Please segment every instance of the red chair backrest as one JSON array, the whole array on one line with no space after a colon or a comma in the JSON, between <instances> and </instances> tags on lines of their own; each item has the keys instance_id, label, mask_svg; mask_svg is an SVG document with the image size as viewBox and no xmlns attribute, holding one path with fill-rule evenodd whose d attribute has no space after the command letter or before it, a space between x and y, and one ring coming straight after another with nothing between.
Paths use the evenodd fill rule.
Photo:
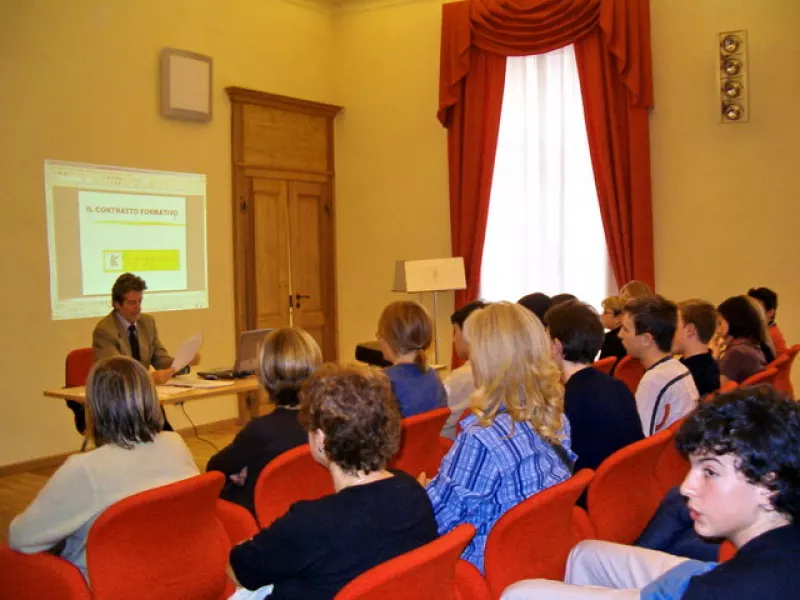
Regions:
<instances>
[{"instance_id":1,"label":"red chair backrest","mask_svg":"<svg viewBox=\"0 0 800 600\"><path fill-rule=\"evenodd\" d=\"M461 554L474 535L475 529L472 525L462 524L443 536L425 545L377 566L362 574L349 583L335 596L335 600L369 600L430 599L457 600L456 567Z\"/></svg>"},{"instance_id":2,"label":"red chair backrest","mask_svg":"<svg viewBox=\"0 0 800 600\"><path fill-rule=\"evenodd\" d=\"M600 360L596 361L591 366L599 370L604 373L609 374L619 358L615 356L611 356Z\"/></svg>"},{"instance_id":3,"label":"red chair backrest","mask_svg":"<svg viewBox=\"0 0 800 600\"><path fill-rule=\"evenodd\" d=\"M614 372L614 377L624 382L631 392L635 394L639 383L645 372L645 370L639 361L630 356L624 356L619 362Z\"/></svg>"},{"instance_id":4,"label":"red chair backrest","mask_svg":"<svg viewBox=\"0 0 800 600\"><path fill-rule=\"evenodd\" d=\"M261 472L255 487L254 500L257 519L261 528L265 528L288 511L289 507L297 501L317 499L335 493L330 473L313 459L308 443L289 450L269 462Z\"/></svg>"},{"instance_id":5,"label":"red chair backrest","mask_svg":"<svg viewBox=\"0 0 800 600\"><path fill-rule=\"evenodd\" d=\"M720 546L718 554L718 562L725 562L736 556L737 550L733 543L728 540L724 540Z\"/></svg>"},{"instance_id":6,"label":"red chair backrest","mask_svg":"<svg viewBox=\"0 0 800 600\"><path fill-rule=\"evenodd\" d=\"M587 501L588 513L598 539L630 545L641 533L661 501L663 496L656 474L656 467L667 444L672 443L673 433L669 428L619 450L606 459L598 468L588 490Z\"/></svg>"},{"instance_id":7,"label":"red chair backrest","mask_svg":"<svg viewBox=\"0 0 800 600\"><path fill-rule=\"evenodd\" d=\"M387 468L401 470L416 478L420 473L425 472L429 477L433 477L438 471L439 465L444 454L439 443L440 432L451 412L448 406L402 419L402 436L400 449L390 462Z\"/></svg>"},{"instance_id":8,"label":"red chair backrest","mask_svg":"<svg viewBox=\"0 0 800 600\"><path fill-rule=\"evenodd\" d=\"M689 461L680 454L677 449L674 437L688 417L683 417L669 426L667 429L673 433L673 438L670 442L666 444L661 453L656 464L655 476L661 490L662 496L672 488L681 484L685 478L690 466Z\"/></svg>"},{"instance_id":9,"label":"red chair backrest","mask_svg":"<svg viewBox=\"0 0 800 600\"><path fill-rule=\"evenodd\" d=\"M73 564L51 553L43 552L30 555L16 552L4 544L0 548L0 598L19 600L37 600L48 599L71 600L91 600L92 596L82 574Z\"/></svg>"},{"instance_id":10,"label":"red chair backrest","mask_svg":"<svg viewBox=\"0 0 800 600\"><path fill-rule=\"evenodd\" d=\"M151 600L173 599L177 597L199 600L218 600L228 589L227 567L231 541L223 525L216 516L218 496L224 482L224 474L212 472L139 493L117 502L102 513L90 529L87 544L87 567L95 600L122 600L147 598Z\"/></svg>"},{"instance_id":11,"label":"red chair backrest","mask_svg":"<svg viewBox=\"0 0 800 600\"><path fill-rule=\"evenodd\" d=\"M65 387L76 387L85 385L90 370L92 366L92 348L88 347L73 350L68 353L65 362Z\"/></svg>"},{"instance_id":12,"label":"red chair backrest","mask_svg":"<svg viewBox=\"0 0 800 600\"><path fill-rule=\"evenodd\" d=\"M568 480L539 492L507 511L491 529L486 543L484 569L486 578L493 597L498 598L506 587L515 582L525 579L538 579L563 580L569 553L575 545L587 537L581 526L576 526L574 511L576 502L595 475L591 469L583 469Z\"/></svg>"},{"instance_id":13,"label":"red chair backrest","mask_svg":"<svg viewBox=\"0 0 800 600\"><path fill-rule=\"evenodd\" d=\"M780 357L770 365L774 366L778 369L779 373L774 385L776 389L787 394L791 399L795 399L794 390L791 381L791 373L794 362L800 350L800 344L791 347ZM785 358L785 361L779 362L781 358Z\"/></svg>"},{"instance_id":14,"label":"red chair backrest","mask_svg":"<svg viewBox=\"0 0 800 600\"><path fill-rule=\"evenodd\" d=\"M772 367L768 367L763 370L751 376L743 381L740 385L742 387L763 384L768 384L774 386L779 374L778 369Z\"/></svg>"}]
</instances>

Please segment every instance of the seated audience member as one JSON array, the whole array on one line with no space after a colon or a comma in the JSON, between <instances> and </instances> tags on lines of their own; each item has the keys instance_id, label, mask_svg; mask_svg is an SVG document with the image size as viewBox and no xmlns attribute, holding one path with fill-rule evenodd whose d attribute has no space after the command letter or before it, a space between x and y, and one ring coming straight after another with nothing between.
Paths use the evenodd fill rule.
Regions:
<instances>
[{"instance_id":1,"label":"seated audience member","mask_svg":"<svg viewBox=\"0 0 800 600\"><path fill-rule=\"evenodd\" d=\"M88 432L94 440L96 448L88 452L71 455L53 475L28 508L11 522L9 533L9 547L30 554L51 549L64 542L60 556L74 564L86 576L86 542L91 526L103 511L120 500L146 490L198 475L198 469L189 450L178 433L162 431L163 415L153 383L145 367L130 357L114 356L97 361L87 379L86 403Z\"/></svg>"},{"instance_id":2,"label":"seated audience member","mask_svg":"<svg viewBox=\"0 0 800 600\"><path fill-rule=\"evenodd\" d=\"M542 323L547 310L552 306L552 300L548 295L537 292L524 296L519 299L517 303L523 306L537 316Z\"/></svg>"},{"instance_id":3,"label":"seated audience member","mask_svg":"<svg viewBox=\"0 0 800 600\"><path fill-rule=\"evenodd\" d=\"M379 340L384 358L393 364L386 370L391 382L392 390L397 400L403 418L445 406L447 395L442 383L436 371L428 366L426 351L432 343L432 322L425 308L416 302L406 301L399 301L390 304L384 309L379 319L377 336Z\"/></svg>"},{"instance_id":4,"label":"seated audience member","mask_svg":"<svg viewBox=\"0 0 800 600\"><path fill-rule=\"evenodd\" d=\"M451 410L451 414L442 430L441 435L450 439L455 439L457 425L469 404L470 397L475 392L475 387L471 364L469 360L469 349L463 335L464 320L476 310L483 308L487 304L481 301L473 301L463 306L452 314L450 319L453 326L453 342L457 356L466 362L451 372L444 382L444 386L447 394L447 403Z\"/></svg>"},{"instance_id":5,"label":"seated audience member","mask_svg":"<svg viewBox=\"0 0 800 600\"><path fill-rule=\"evenodd\" d=\"M470 348L470 356L477 389L471 400L472 413L460 422L462 430L442 462L437 476L427 484L427 492L432 502L440 536L465 521L475 526L478 532L461 556L482 570L485 544L490 529L502 514L528 497L570 477L576 456L572 451L569 424L563 413L563 388L558 367L553 360L549 340L541 323L531 312L519 305L502 302L491 304L473 313L465 322L464 333ZM428 482L422 473L420 482Z\"/></svg>"},{"instance_id":6,"label":"seated audience member","mask_svg":"<svg viewBox=\"0 0 800 600\"><path fill-rule=\"evenodd\" d=\"M555 295L551 299L551 307L565 302L579 300L575 295L568 293L563 293Z\"/></svg>"},{"instance_id":7,"label":"seated audience member","mask_svg":"<svg viewBox=\"0 0 800 600\"><path fill-rule=\"evenodd\" d=\"M598 360L613 356L614 357L621 358L628 355L619 337L619 333L622 323L622 315L626 301L622 296L611 296L602 301L603 312L601 316L602 325L609 330L605 335Z\"/></svg>"},{"instance_id":8,"label":"seated audience member","mask_svg":"<svg viewBox=\"0 0 800 600\"><path fill-rule=\"evenodd\" d=\"M692 299L679 303L677 325L673 343L673 352L681 356L681 361L689 370L701 397L718 390L720 386L720 373L719 366L711 354L709 344L715 332L717 320L717 314L714 306L703 300Z\"/></svg>"},{"instance_id":9,"label":"seated audience member","mask_svg":"<svg viewBox=\"0 0 800 600\"><path fill-rule=\"evenodd\" d=\"M679 490L686 498L695 531L703 538L727 538L737 549L735 556L723 563L689 560L660 552L595 540L581 542L572 550L567 564L566 583L538 580L519 582L506 589L502 596L503 600L598 598L657 600L677 599L694 600L784 599L795 597L800 587L800 570L796 567L800 552L800 528L796 521L800 507L800 406L766 385L729 392L702 406L688 418L677 437L678 449L690 459L691 467Z\"/></svg>"},{"instance_id":10,"label":"seated audience member","mask_svg":"<svg viewBox=\"0 0 800 600\"><path fill-rule=\"evenodd\" d=\"M619 295L623 297L626 301L653 295L653 293L649 285L639 280L631 280L622 287L619 292Z\"/></svg>"},{"instance_id":11,"label":"seated audience member","mask_svg":"<svg viewBox=\"0 0 800 600\"><path fill-rule=\"evenodd\" d=\"M745 296L758 315L760 332L760 341L759 346L763 353L768 364L775 360L776 354L773 342L769 332L769 327L764 308L760 302L750 296Z\"/></svg>"},{"instance_id":12,"label":"seated audience member","mask_svg":"<svg viewBox=\"0 0 800 600\"><path fill-rule=\"evenodd\" d=\"M677 321L677 305L655 294L630 301L625 306L620 337L629 355L639 360L646 370L636 390L636 401L645 437L649 436L667 427L687 414L696 406L699 394L688 369L670 354Z\"/></svg>"},{"instance_id":13,"label":"seated audience member","mask_svg":"<svg viewBox=\"0 0 800 600\"><path fill-rule=\"evenodd\" d=\"M780 355L787 351L788 347L784 338L778 326L775 321L778 303L778 297L776 293L769 288L763 287L752 288L748 291L748 295L760 302L764 310L769 329L769 334L774 346L775 354Z\"/></svg>"},{"instance_id":14,"label":"seated audience member","mask_svg":"<svg viewBox=\"0 0 800 600\"><path fill-rule=\"evenodd\" d=\"M322 354L314 339L305 331L292 328L280 328L267 335L259 351L259 378L271 401L275 406L275 410L251 421L237 434L232 443L210 458L207 467L207 471L220 471L226 475L226 483L220 496L224 499L239 504L255 515L254 500L255 487L261 472L269 462L284 452L307 442L307 433L297 420L299 387L322 362Z\"/></svg>"},{"instance_id":15,"label":"seated audience member","mask_svg":"<svg viewBox=\"0 0 800 600\"><path fill-rule=\"evenodd\" d=\"M745 296L735 296L725 300L717 308L718 315L716 335L719 341L719 364L722 384L732 380L739 383L766 368L767 361L760 346L762 339L761 323L758 313Z\"/></svg>"},{"instance_id":16,"label":"seated audience member","mask_svg":"<svg viewBox=\"0 0 800 600\"><path fill-rule=\"evenodd\" d=\"M635 399L633 395L622 381L591 367L593 357L597 354L603 340L603 327L596 312L586 304L573 301L561 304L550 309L544 319L552 341L555 356L560 360L565 382L564 409L570 424L572 449L578 456L575 466L576 471L585 468L596 469L603 460L618 450L644 437Z\"/></svg>"},{"instance_id":17,"label":"seated audience member","mask_svg":"<svg viewBox=\"0 0 800 600\"><path fill-rule=\"evenodd\" d=\"M252 538L231 549L229 574L234 582L252 591L272 584L271 599L330 600L351 580L371 568L436 539L436 525L429 500L417 481L405 473L385 470L387 463L399 448L401 432L400 418L386 373L372 367L353 365L343 366L327 364L312 374L301 389L300 420L307 429L311 453L316 461L329 470L336 493L315 500L295 502L286 514Z\"/></svg>"}]
</instances>

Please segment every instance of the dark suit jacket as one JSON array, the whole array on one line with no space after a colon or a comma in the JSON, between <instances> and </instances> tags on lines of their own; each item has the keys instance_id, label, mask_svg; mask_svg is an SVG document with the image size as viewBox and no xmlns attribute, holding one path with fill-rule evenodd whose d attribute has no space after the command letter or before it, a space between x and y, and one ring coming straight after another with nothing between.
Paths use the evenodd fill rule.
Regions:
<instances>
[{"instance_id":1,"label":"dark suit jacket","mask_svg":"<svg viewBox=\"0 0 800 600\"><path fill-rule=\"evenodd\" d=\"M124 330L115 310L98 322L93 332L92 340L93 360L95 362L108 357L118 355L132 356L127 330ZM141 314L137 323L137 332L140 349L140 362L146 367L152 366L156 369L163 369L168 368L172 365L173 359L162 344L159 339L154 318L145 314Z\"/></svg>"}]
</instances>

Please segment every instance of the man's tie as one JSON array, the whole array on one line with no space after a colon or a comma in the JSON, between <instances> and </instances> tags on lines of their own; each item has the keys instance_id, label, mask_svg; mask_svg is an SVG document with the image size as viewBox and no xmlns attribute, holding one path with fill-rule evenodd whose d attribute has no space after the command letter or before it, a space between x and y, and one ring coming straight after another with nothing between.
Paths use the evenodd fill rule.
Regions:
<instances>
[{"instance_id":1,"label":"man's tie","mask_svg":"<svg viewBox=\"0 0 800 600\"><path fill-rule=\"evenodd\" d=\"M128 329L128 333L129 341L133 358L137 361L141 360L140 352L140 348L135 325L131 324Z\"/></svg>"}]
</instances>

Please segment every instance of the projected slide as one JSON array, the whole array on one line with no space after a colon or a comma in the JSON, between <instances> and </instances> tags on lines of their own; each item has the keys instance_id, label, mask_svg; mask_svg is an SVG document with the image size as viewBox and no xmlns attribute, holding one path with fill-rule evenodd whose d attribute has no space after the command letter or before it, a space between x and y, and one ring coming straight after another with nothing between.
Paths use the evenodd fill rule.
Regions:
<instances>
[{"instance_id":1,"label":"projected slide","mask_svg":"<svg viewBox=\"0 0 800 600\"><path fill-rule=\"evenodd\" d=\"M132 272L143 278L148 286L143 308L146 312L208 308L206 252L205 181L203 175L138 170L48 161L45 165L45 190L50 258L51 302L53 320L102 316L111 309L110 291L116 278L124 272Z\"/></svg>"},{"instance_id":2,"label":"projected slide","mask_svg":"<svg viewBox=\"0 0 800 600\"><path fill-rule=\"evenodd\" d=\"M185 290L187 284L186 263L185 198L177 198L81 191L79 196L82 284L84 295L101 295L108 292L119 275L124 272L133 272L147 279L148 291Z\"/></svg>"}]
</instances>

